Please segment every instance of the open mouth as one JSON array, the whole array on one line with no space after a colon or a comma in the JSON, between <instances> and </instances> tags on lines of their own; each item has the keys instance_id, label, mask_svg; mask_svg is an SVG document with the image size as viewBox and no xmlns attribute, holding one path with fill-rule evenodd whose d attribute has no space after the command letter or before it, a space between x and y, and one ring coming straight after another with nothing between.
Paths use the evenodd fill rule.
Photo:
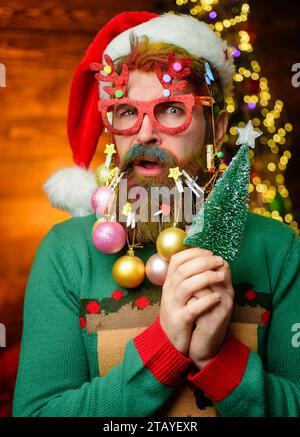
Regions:
<instances>
[{"instance_id":1,"label":"open mouth","mask_svg":"<svg viewBox=\"0 0 300 437\"><path fill-rule=\"evenodd\" d=\"M157 162L159 161L148 159L139 159L135 161L134 167L136 172L142 175L147 176L155 176L159 175L165 170L166 166L167 165Z\"/></svg>"}]
</instances>

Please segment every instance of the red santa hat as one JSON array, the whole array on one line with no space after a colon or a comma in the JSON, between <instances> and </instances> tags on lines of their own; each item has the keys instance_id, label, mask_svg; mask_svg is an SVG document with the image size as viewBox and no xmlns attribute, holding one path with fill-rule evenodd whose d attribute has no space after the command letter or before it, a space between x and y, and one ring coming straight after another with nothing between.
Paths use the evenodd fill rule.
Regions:
<instances>
[{"instance_id":1,"label":"red santa hat","mask_svg":"<svg viewBox=\"0 0 300 437\"><path fill-rule=\"evenodd\" d=\"M152 41L162 41L171 43L183 48L195 56L206 58L217 70L220 76L224 97L230 95L232 88L232 78L234 71L233 59L226 42L217 36L207 24L187 15L181 15L167 14L159 15L147 12L123 12L110 20L99 32L88 48L73 77L69 101L67 127L69 140L73 153L74 167L62 169L53 174L44 186L50 200L53 206L67 211L74 216L80 216L92 213L90 201L92 194L97 187L93 172L88 168L95 152L99 138L103 130L103 124L97 105L99 98L108 98L106 94L101 88L95 78L95 72L90 69L90 64L96 62L103 62L103 54L108 54L113 60L130 52L130 36L133 31L136 36L146 36Z\"/></svg>"}]
</instances>

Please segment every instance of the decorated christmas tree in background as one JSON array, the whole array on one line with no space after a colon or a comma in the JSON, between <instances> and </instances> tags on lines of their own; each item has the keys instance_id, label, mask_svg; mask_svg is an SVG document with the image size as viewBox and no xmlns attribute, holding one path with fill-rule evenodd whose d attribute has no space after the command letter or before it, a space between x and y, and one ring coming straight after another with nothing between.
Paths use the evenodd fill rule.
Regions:
<instances>
[{"instance_id":1,"label":"decorated christmas tree in background","mask_svg":"<svg viewBox=\"0 0 300 437\"><path fill-rule=\"evenodd\" d=\"M271 95L267 78L263 76L262 69L258 61L255 57L253 42L256 36L252 27L248 22L250 8L249 4L239 0L170 0L165 3L170 12L188 13L195 17L208 23L217 34L228 41L235 59L236 71L234 78L235 89L234 96L226 99L226 109L230 116L229 121L229 128L224 143L225 163L229 163L238 150L236 145L237 133L233 126L244 127L249 120L253 120L253 125L264 133L257 141L255 149L249 151L251 164L249 207L252 211L281 221L288 224L299 234L298 223L299 217L295 217L288 191L286 187L284 174L291 156L291 133L293 126L288 122L284 108L284 102Z\"/></svg>"}]
</instances>

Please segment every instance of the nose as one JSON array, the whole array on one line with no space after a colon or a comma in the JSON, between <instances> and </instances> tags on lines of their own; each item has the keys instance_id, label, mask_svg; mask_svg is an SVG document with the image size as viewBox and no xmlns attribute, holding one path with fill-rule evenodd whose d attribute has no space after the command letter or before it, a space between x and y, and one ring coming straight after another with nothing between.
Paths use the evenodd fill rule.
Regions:
<instances>
[{"instance_id":1,"label":"nose","mask_svg":"<svg viewBox=\"0 0 300 437\"><path fill-rule=\"evenodd\" d=\"M147 145L148 144L160 144L161 141L159 132L154 128L147 114L145 114L140 128L137 134L136 141L139 143Z\"/></svg>"}]
</instances>

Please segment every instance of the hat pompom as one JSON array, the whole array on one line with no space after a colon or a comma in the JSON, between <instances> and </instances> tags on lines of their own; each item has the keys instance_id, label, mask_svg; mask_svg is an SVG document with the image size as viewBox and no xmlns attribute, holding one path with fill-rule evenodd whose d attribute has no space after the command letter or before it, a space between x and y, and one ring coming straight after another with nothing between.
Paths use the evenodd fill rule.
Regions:
<instances>
[{"instance_id":1,"label":"hat pompom","mask_svg":"<svg viewBox=\"0 0 300 437\"><path fill-rule=\"evenodd\" d=\"M73 216L85 216L94 213L91 204L91 198L93 193L97 187L93 171L89 169L85 169L78 166L74 166L59 170L53 174L51 176L43 186L44 189L47 194L51 204L54 207L65 211L69 213Z\"/></svg>"}]
</instances>

